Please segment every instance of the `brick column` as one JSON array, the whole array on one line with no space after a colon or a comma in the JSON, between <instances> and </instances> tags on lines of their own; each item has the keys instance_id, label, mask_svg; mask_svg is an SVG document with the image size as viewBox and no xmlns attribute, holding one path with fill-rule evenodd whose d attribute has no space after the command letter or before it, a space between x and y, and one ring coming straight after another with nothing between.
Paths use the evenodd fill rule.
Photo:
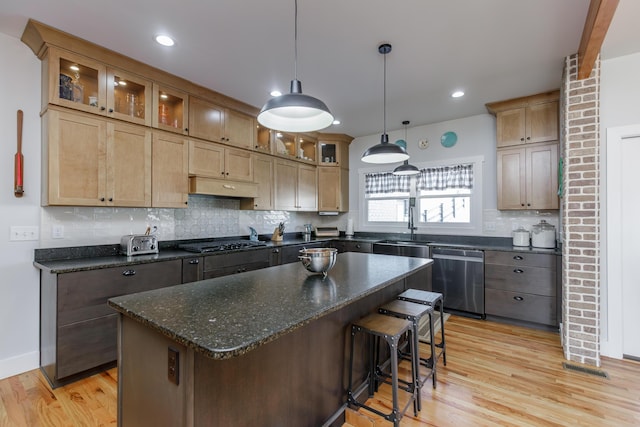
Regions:
<instances>
[{"instance_id":1,"label":"brick column","mask_svg":"<svg viewBox=\"0 0 640 427\"><path fill-rule=\"evenodd\" d=\"M600 199L599 195L600 173L599 128L599 93L600 61L598 60L589 78L582 80L577 80L577 54L566 58L562 87L561 104L561 151L564 164L564 195L561 201L561 216L563 239L563 291L562 295L563 313L563 328L562 333L564 354L567 360L590 365L600 366L600 239Z\"/></svg>"}]
</instances>

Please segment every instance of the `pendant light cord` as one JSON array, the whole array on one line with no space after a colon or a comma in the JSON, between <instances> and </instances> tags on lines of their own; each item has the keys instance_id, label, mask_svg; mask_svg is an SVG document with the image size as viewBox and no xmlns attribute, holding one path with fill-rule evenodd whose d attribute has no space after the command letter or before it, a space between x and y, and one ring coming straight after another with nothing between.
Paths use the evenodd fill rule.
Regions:
<instances>
[{"instance_id":1,"label":"pendant light cord","mask_svg":"<svg viewBox=\"0 0 640 427\"><path fill-rule=\"evenodd\" d=\"M383 57L384 59L383 83L383 135L386 135L386 82L386 60L387 54L385 53Z\"/></svg>"},{"instance_id":2,"label":"pendant light cord","mask_svg":"<svg viewBox=\"0 0 640 427\"><path fill-rule=\"evenodd\" d=\"M297 0L294 0L294 79L297 80L297 58L298 54L297 50L298 50L297 42L298 22L297 24L298 18L298 5Z\"/></svg>"}]
</instances>

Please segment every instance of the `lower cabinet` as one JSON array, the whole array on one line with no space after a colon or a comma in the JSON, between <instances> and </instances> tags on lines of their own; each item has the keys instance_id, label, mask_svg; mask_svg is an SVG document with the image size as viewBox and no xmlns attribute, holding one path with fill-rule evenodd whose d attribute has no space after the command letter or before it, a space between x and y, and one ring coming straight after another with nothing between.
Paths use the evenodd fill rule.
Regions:
<instances>
[{"instance_id":1,"label":"lower cabinet","mask_svg":"<svg viewBox=\"0 0 640 427\"><path fill-rule=\"evenodd\" d=\"M211 255L204 257L204 266L203 279L209 279L242 272L255 270L268 267L272 264L271 260L273 252L271 248L262 248L246 251L224 254Z\"/></svg>"},{"instance_id":2,"label":"lower cabinet","mask_svg":"<svg viewBox=\"0 0 640 427\"><path fill-rule=\"evenodd\" d=\"M299 251L304 248L319 248L325 246L325 242L308 242L310 243L291 245L282 247L280 253L281 257L280 258L281 264L285 264L289 263L298 262L300 254Z\"/></svg>"},{"instance_id":3,"label":"lower cabinet","mask_svg":"<svg viewBox=\"0 0 640 427\"><path fill-rule=\"evenodd\" d=\"M551 326L558 326L560 318L557 298L559 294L557 287L557 256L553 254L538 254L519 252L495 251L485 251L485 310L487 315L493 315L521 321L530 322Z\"/></svg>"},{"instance_id":4,"label":"lower cabinet","mask_svg":"<svg viewBox=\"0 0 640 427\"><path fill-rule=\"evenodd\" d=\"M58 274L48 274L43 272L41 276L41 301L40 364L44 373L53 387L64 384L66 380L79 378L92 369L117 360L117 315L107 304L108 298L182 283L182 260L173 260L153 263Z\"/></svg>"},{"instance_id":5,"label":"lower cabinet","mask_svg":"<svg viewBox=\"0 0 640 427\"><path fill-rule=\"evenodd\" d=\"M372 247L372 243L365 242L361 242L341 241L337 240L331 242L331 247L338 249L338 253L349 252L356 252L371 253L373 252Z\"/></svg>"}]
</instances>

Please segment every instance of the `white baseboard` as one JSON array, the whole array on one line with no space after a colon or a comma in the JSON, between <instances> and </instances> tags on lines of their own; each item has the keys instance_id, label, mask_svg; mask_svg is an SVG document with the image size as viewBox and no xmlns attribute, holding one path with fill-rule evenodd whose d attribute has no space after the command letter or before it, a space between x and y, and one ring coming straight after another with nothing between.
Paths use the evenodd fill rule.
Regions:
<instances>
[{"instance_id":1,"label":"white baseboard","mask_svg":"<svg viewBox=\"0 0 640 427\"><path fill-rule=\"evenodd\" d=\"M27 353L6 359L0 361L0 379L7 378L21 373L39 368L39 351Z\"/></svg>"}]
</instances>

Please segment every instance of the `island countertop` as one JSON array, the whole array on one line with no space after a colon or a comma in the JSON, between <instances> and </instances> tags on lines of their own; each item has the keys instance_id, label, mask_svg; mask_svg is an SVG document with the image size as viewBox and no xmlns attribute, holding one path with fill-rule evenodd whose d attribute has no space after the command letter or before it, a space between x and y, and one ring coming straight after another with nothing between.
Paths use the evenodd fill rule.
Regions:
<instances>
[{"instance_id":1,"label":"island countertop","mask_svg":"<svg viewBox=\"0 0 640 427\"><path fill-rule=\"evenodd\" d=\"M337 262L326 278L309 272L299 263L286 264L248 272L109 299L109 305L122 314L153 329L178 342L213 359L226 359L242 355L306 324L367 296L430 265L433 261L429 259L358 253L343 253L337 255Z\"/></svg>"}]
</instances>

